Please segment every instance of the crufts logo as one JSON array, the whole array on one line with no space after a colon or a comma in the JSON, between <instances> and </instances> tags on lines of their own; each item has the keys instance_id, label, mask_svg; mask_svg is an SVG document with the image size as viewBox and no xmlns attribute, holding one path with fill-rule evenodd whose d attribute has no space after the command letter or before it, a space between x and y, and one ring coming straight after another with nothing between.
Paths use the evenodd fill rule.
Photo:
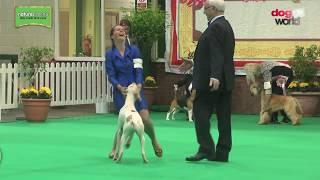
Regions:
<instances>
[{"instance_id":1,"label":"crufts logo","mask_svg":"<svg viewBox=\"0 0 320 180\"><path fill-rule=\"evenodd\" d=\"M302 17L304 13L303 14L303 10L298 9L293 11L291 10L286 10L276 9L272 11L271 14L274 17L278 17L280 18L275 18L275 21L276 25L300 25L300 17Z\"/></svg>"}]
</instances>

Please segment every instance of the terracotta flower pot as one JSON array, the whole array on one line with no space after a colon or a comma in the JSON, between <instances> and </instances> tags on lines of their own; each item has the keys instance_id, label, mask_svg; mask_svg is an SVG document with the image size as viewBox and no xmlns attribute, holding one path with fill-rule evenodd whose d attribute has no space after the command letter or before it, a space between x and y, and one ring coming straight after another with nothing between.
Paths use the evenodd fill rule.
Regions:
<instances>
[{"instance_id":1,"label":"terracotta flower pot","mask_svg":"<svg viewBox=\"0 0 320 180\"><path fill-rule=\"evenodd\" d=\"M32 122L43 122L47 119L48 115L49 107L50 107L51 99L22 99L23 109L24 109L25 119Z\"/></svg>"},{"instance_id":2,"label":"terracotta flower pot","mask_svg":"<svg viewBox=\"0 0 320 180\"><path fill-rule=\"evenodd\" d=\"M319 111L320 103L320 92L291 92L290 94L298 100L302 108L304 117L305 116L313 116L318 115Z\"/></svg>"}]
</instances>

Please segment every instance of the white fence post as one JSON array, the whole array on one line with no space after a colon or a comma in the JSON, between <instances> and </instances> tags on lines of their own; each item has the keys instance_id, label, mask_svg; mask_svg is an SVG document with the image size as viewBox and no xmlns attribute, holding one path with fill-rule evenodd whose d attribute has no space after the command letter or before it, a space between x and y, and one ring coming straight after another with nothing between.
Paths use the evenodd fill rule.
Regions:
<instances>
[{"instance_id":1,"label":"white fence post","mask_svg":"<svg viewBox=\"0 0 320 180\"><path fill-rule=\"evenodd\" d=\"M102 99L99 101L101 102L96 103L96 113L106 113L110 112L107 101L106 86L105 68L105 63L103 62L101 63L99 63L99 65L97 68L97 94L102 96L98 98Z\"/></svg>"},{"instance_id":2,"label":"white fence post","mask_svg":"<svg viewBox=\"0 0 320 180\"><path fill-rule=\"evenodd\" d=\"M2 109L10 109L17 108L18 106L18 65L14 63L14 67L10 62L8 65L4 64L1 65L0 72L0 120L1 122L1 117Z\"/></svg>"}]
</instances>

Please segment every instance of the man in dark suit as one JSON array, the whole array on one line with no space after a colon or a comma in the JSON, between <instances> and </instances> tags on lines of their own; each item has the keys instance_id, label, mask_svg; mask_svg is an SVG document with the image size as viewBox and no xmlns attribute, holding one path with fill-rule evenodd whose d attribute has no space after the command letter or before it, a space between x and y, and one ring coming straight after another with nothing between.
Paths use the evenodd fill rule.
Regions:
<instances>
[{"instance_id":1,"label":"man in dark suit","mask_svg":"<svg viewBox=\"0 0 320 180\"><path fill-rule=\"evenodd\" d=\"M196 90L196 97L193 106L193 112L195 120L195 125L197 140L199 144L198 152L194 155L186 158L187 161L199 161L203 159L214 161L228 162L229 158L229 154L232 145L231 128L231 102L232 90L234 86L235 74L233 59L235 43L234 33L231 26L224 16L225 5L223 0L207 0L204 5L204 12L208 20L208 28L204 31L199 40L195 51L192 87ZM215 107L218 126L219 136L216 148L210 132L210 119Z\"/></svg>"}]
</instances>

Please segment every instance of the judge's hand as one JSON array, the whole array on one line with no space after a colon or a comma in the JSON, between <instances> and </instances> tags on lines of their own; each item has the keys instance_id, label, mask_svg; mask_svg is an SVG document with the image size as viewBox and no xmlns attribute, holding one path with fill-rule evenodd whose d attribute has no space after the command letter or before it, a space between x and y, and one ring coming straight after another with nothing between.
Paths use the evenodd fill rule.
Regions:
<instances>
[{"instance_id":1,"label":"judge's hand","mask_svg":"<svg viewBox=\"0 0 320 180\"><path fill-rule=\"evenodd\" d=\"M220 81L219 80L214 78L210 78L209 87L210 87L210 91L214 91L218 90L220 83Z\"/></svg>"}]
</instances>

